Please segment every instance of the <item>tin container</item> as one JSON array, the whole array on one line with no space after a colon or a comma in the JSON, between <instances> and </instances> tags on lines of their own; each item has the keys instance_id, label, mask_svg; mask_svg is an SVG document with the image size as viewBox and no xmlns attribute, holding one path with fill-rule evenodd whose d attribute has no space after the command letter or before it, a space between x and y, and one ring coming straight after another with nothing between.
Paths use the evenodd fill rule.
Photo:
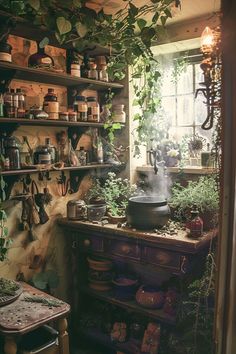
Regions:
<instances>
[{"instance_id":1,"label":"tin container","mask_svg":"<svg viewBox=\"0 0 236 354\"><path fill-rule=\"evenodd\" d=\"M87 211L86 204L83 200L70 200L67 204L67 218L71 220L85 220Z\"/></svg>"}]
</instances>

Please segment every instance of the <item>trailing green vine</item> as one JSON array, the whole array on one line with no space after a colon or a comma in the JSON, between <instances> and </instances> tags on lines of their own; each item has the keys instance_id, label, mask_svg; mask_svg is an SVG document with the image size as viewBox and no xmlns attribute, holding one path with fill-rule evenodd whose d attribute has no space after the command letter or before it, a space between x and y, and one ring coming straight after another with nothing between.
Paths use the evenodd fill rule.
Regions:
<instances>
[{"instance_id":1,"label":"trailing green vine","mask_svg":"<svg viewBox=\"0 0 236 354\"><path fill-rule=\"evenodd\" d=\"M98 12L90 8L85 0L34 0L22 1L0 0L0 8L5 10L15 15L23 17L35 25L43 26L54 33L57 39L60 44L72 44L74 48L80 52L90 49L97 45L110 48L110 58L108 67L110 79L120 79L125 76L125 70L128 65L134 65L138 58L147 58L152 57L151 47L152 41L157 40L165 25L167 20L172 17L171 12L171 6L177 3L172 0L152 0L141 6L136 6L133 0L125 0L124 5L119 11L113 14L106 14L102 7ZM152 17L149 22L145 18L147 14Z\"/></svg>"}]
</instances>

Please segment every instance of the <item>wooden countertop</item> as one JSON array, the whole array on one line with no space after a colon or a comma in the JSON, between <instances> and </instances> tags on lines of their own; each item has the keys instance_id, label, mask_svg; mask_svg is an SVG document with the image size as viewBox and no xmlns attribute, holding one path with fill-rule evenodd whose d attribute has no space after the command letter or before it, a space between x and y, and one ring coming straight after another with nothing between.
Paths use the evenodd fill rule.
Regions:
<instances>
[{"instance_id":1,"label":"wooden countertop","mask_svg":"<svg viewBox=\"0 0 236 354\"><path fill-rule=\"evenodd\" d=\"M139 230L132 228L126 227L118 228L117 225L111 224L95 224L91 222L87 221L74 221L67 218L62 218L58 220L59 225L60 225L67 229L67 228L81 231L84 233L88 233L92 236L92 231L95 236L109 236L113 238L119 238L123 237L131 239L135 239L137 241L141 240L150 244L154 246L176 250L183 250L187 253L195 254L201 249L206 247L217 234L217 230L216 229L206 232L204 232L202 237L198 239L193 239L189 238L187 232L184 230L179 230L177 234L172 235L165 232L161 235L151 231Z\"/></svg>"}]
</instances>

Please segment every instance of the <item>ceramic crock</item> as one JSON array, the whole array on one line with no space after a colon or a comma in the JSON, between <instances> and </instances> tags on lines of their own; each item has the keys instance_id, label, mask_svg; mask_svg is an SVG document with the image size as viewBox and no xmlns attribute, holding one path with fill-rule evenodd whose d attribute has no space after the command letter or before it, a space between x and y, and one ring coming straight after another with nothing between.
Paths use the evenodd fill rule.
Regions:
<instances>
[{"instance_id":1,"label":"ceramic crock","mask_svg":"<svg viewBox=\"0 0 236 354\"><path fill-rule=\"evenodd\" d=\"M160 290L157 288L147 285L142 285L138 290L136 294L136 299L137 303L143 307L153 309L158 309L162 307L164 303L165 297L164 292Z\"/></svg>"},{"instance_id":2,"label":"ceramic crock","mask_svg":"<svg viewBox=\"0 0 236 354\"><path fill-rule=\"evenodd\" d=\"M157 196L136 196L130 198L128 202L128 206L126 211L128 224L139 229L152 229L157 227L161 227L167 224L170 216L170 209L168 205L166 200L161 198Z\"/></svg>"}]
</instances>

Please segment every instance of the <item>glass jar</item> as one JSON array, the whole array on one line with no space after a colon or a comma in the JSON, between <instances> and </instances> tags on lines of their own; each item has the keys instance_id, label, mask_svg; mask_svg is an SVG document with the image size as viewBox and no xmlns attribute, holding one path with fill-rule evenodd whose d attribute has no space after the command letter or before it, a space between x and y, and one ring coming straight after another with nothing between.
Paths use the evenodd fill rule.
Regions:
<instances>
[{"instance_id":1,"label":"glass jar","mask_svg":"<svg viewBox=\"0 0 236 354\"><path fill-rule=\"evenodd\" d=\"M55 146L51 144L50 138L45 138L45 145L47 148L51 156L51 163L53 163L57 162L56 154L56 150Z\"/></svg>"},{"instance_id":2,"label":"glass jar","mask_svg":"<svg viewBox=\"0 0 236 354\"><path fill-rule=\"evenodd\" d=\"M77 120L81 122L84 122L88 120L88 106L86 100L87 99L83 96L81 96L77 95L74 104L74 111L77 112Z\"/></svg>"},{"instance_id":3,"label":"glass jar","mask_svg":"<svg viewBox=\"0 0 236 354\"><path fill-rule=\"evenodd\" d=\"M70 74L73 76L77 77L81 77L81 75L80 64L77 62L72 62L70 66Z\"/></svg>"},{"instance_id":4,"label":"glass jar","mask_svg":"<svg viewBox=\"0 0 236 354\"><path fill-rule=\"evenodd\" d=\"M0 44L0 61L8 62L12 62L12 54L11 56L12 47L11 45L3 41L1 41Z\"/></svg>"},{"instance_id":5,"label":"glass jar","mask_svg":"<svg viewBox=\"0 0 236 354\"><path fill-rule=\"evenodd\" d=\"M109 105L103 105L102 108L102 112L100 114L100 121L104 123L108 121L111 116L111 111L110 113Z\"/></svg>"},{"instance_id":6,"label":"glass jar","mask_svg":"<svg viewBox=\"0 0 236 354\"><path fill-rule=\"evenodd\" d=\"M51 155L49 151L47 146L38 146L35 151L34 154L34 164L43 164L47 165L51 164Z\"/></svg>"},{"instance_id":7,"label":"glass jar","mask_svg":"<svg viewBox=\"0 0 236 354\"><path fill-rule=\"evenodd\" d=\"M199 215L199 211L197 210L196 205L191 212L191 221L190 221L188 226L189 226L190 233L189 236L193 238L198 238L202 236L203 230L203 221L200 217Z\"/></svg>"},{"instance_id":8,"label":"glass jar","mask_svg":"<svg viewBox=\"0 0 236 354\"><path fill-rule=\"evenodd\" d=\"M19 88L16 89L16 94L18 97L18 105L17 114L17 118L24 118L25 116L26 111L25 100L25 96L21 89Z\"/></svg>"},{"instance_id":9,"label":"glass jar","mask_svg":"<svg viewBox=\"0 0 236 354\"><path fill-rule=\"evenodd\" d=\"M100 107L98 102L97 101L96 97L87 97L88 113L88 121L91 122L99 122L100 120Z\"/></svg>"},{"instance_id":10,"label":"glass jar","mask_svg":"<svg viewBox=\"0 0 236 354\"><path fill-rule=\"evenodd\" d=\"M48 68L52 68L50 67L54 66L54 61L52 57L45 53L45 49L44 47L40 47L40 44L37 43L37 52L31 55L30 56L28 60L28 66L31 67Z\"/></svg>"},{"instance_id":11,"label":"glass jar","mask_svg":"<svg viewBox=\"0 0 236 354\"><path fill-rule=\"evenodd\" d=\"M15 138L13 137L6 137L4 142L5 148L5 158L8 159L9 159L9 169L14 170L19 169L21 168L20 163L20 153L18 145Z\"/></svg>"},{"instance_id":12,"label":"glass jar","mask_svg":"<svg viewBox=\"0 0 236 354\"><path fill-rule=\"evenodd\" d=\"M59 120L66 121L70 120L69 119L69 115L68 112L60 112L59 115Z\"/></svg>"},{"instance_id":13,"label":"glass jar","mask_svg":"<svg viewBox=\"0 0 236 354\"><path fill-rule=\"evenodd\" d=\"M91 79L98 80L98 77L97 64L92 62L92 63L89 64L88 78Z\"/></svg>"},{"instance_id":14,"label":"glass jar","mask_svg":"<svg viewBox=\"0 0 236 354\"><path fill-rule=\"evenodd\" d=\"M113 106L113 112L112 119L114 122L121 123L125 123L126 121L126 114L124 110L124 107L126 107L122 104L118 104Z\"/></svg>"},{"instance_id":15,"label":"glass jar","mask_svg":"<svg viewBox=\"0 0 236 354\"><path fill-rule=\"evenodd\" d=\"M43 108L48 115L49 115L49 119L55 120L59 118L59 104L57 99L57 95L54 93L54 89L50 88L48 89L48 93L45 95L44 100Z\"/></svg>"},{"instance_id":16,"label":"glass jar","mask_svg":"<svg viewBox=\"0 0 236 354\"><path fill-rule=\"evenodd\" d=\"M87 153L84 148L84 147L81 146L79 151L77 151L77 155L80 165L83 166L87 164Z\"/></svg>"},{"instance_id":17,"label":"glass jar","mask_svg":"<svg viewBox=\"0 0 236 354\"><path fill-rule=\"evenodd\" d=\"M99 80L106 82L108 82L109 79L108 78L107 65L101 65L101 68L98 73L99 73Z\"/></svg>"},{"instance_id":18,"label":"glass jar","mask_svg":"<svg viewBox=\"0 0 236 354\"><path fill-rule=\"evenodd\" d=\"M4 95L4 103L5 113L8 118L14 118L14 104L13 100L14 90L13 91L8 88L5 94Z\"/></svg>"}]
</instances>

